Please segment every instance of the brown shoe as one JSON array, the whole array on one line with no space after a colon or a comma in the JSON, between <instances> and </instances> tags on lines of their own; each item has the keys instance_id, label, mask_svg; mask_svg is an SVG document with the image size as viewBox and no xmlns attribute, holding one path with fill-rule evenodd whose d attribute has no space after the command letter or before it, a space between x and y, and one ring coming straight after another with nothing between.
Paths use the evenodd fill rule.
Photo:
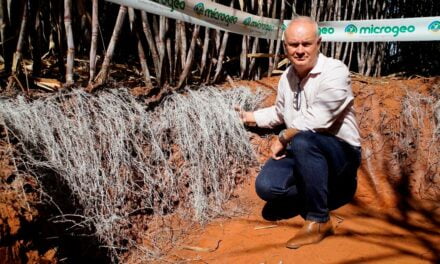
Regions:
<instances>
[{"instance_id":1,"label":"brown shoe","mask_svg":"<svg viewBox=\"0 0 440 264\"><path fill-rule=\"evenodd\" d=\"M327 236L334 234L333 226L331 220L323 223L306 220L303 226L297 233L296 235L287 242L286 247L292 249L296 249L304 245L313 244L319 242Z\"/></svg>"}]
</instances>

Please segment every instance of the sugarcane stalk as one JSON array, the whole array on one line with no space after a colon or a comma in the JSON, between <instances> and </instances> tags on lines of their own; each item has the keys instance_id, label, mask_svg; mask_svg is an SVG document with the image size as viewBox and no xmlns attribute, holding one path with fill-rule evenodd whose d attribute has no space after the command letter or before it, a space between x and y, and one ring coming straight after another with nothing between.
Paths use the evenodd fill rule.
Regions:
<instances>
[{"instance_id":1,"label":"sugarcane stalk","mask_svg":"<svg viewBox=\"0 0 440 264\"><path fill-rule=\"evenodd\" d=\"M269 57L268 74L268 76L271 76L271 69L273 69L274 62L274 58L273 57ZM275 45L275 40L271 39L270 41L269 48L269 54L273 54L276 44ZM274 18L276 17L277 2L279 1L275 1L275 3L273 4L272 15L271 13L273 19ZM269 1L268 3L272 2L273 1Z\"/></svg>"},{"instance_id":2,"label":"sugarcane stalk","mask_svg":"<svg viewBox=\"0 0 440 264\"><path fill-rule=\"evenodd\" d=\"M252 74L254 71L255 64L256 62L256 58L254 57L253 56L250 60L249 70L248 75L251 79L252 78ZM258 46L259 38L255 37L257 38L254 38L254 41L252 45L252 51L251 49L252 54L255 54L257 52Z\"/></svg>"},{"instance_id":3,"label":"sugarcane stalk","mask_svg":"<svg viewBox=\"0 0 440 264\"><path fill-rule=\"evenodd\" d=\"M240 54L240 78L243 79L246 77L247 68L248 64L248 56L247 58L248 52L248 47L249 37L244 35L243 34L242 43L242 50Z\"/></svg>"},{"instance_id":4,"label":"sugarcane stalk","mask_svg":"<svg viewBox=\"0 0 440 264\"><path fill-rule=\"evenodd\" d=\"M4 46L6 42L5 35L5 29L8 24L8 16L5 16L5 12L7 15L7 8L4 7L5 3L6 4L8 3L4 0L0 0L0 38L2 49L2 55L4 58L5 50Z\"/></svg>"},{"instance_id":5,"label":"sugarcane stalk","mask_svg":"<svg viewBox=\"0 0 440 264\"><path fill-rule=\"evenodd\" d=\"M276 69L279 61L279 54L281 43L284 42L280 39L278 39L277 42L275 50L275 54L273 66L272 68L269 68L269 71L270 75L271 77L272 71ZM280 20L280 26L278 29L278 36L282 36L280 35L284 33L281 30L281 25L282 25L284 21L285 7L285 0L281 0Z\"/></svg>"},{"instance_id":6,"label":"sugarcane stalk","mask_svg":"<svg viewBox=\"0 0 440 264\"><path fill-rule=\"evenodd\" d=\"M20 31L24 5L20 5L24 1L16 2L18 1L0 0L0 25L2 52L2 56L4 60L4 71L2 74L3 76L7 76L11 73L14 54L16 50L17 44L17 39Z\"/></svg>"},{"instance_id":7,"label":"sugarcane stalk","mask_svg":"<svg viewBox=\"0 0 440 264\"><path fill-rule=\"evenodd\" d=\"M219 52L221 44L221 31L219 30L215 30L215 51L217 51L217 54Z\"/></svg>"},{"instance_id":8,"label":"sugarcane stalk","mask_svg":"<svg viewBox=\"0 0 440 264\"><path fill-rule=\"evenodd\" d=\"M160 17L153 15L152 18L152 23L153 35L155 39L155 42L158 43L159 41L159 25L158 18L160 18ZM158 49L159 51L159 48Z\"/></svg>"},{"instance_id":9,"label":"sugarcane stalk","mask_svg":"<svg viewBox=\"0 0 440 264\"><path fill-rule=\"evenodd\" d=\"M141 66L144 79L145 85L150 88L152 87L151 79L149 71L147 64L145 53L140 39L140 33L135 23L135 16L134 9L132 8L128 8L129 19L130 23L131 30L134 31L135 34L137 38L137 46L139 59Z\"/></svg>"},{"instance_id":10,"label":"sugarcane stalk","mask_svg":"<svg viewBox=\"0 0 440 264\"><path fill-rule=\"evenodd\" d=\"M210 40L210 30L207 26L205 29L205 33L203 47L202 51L201 64L200 75L203 76L206 68L206 63L209 46Z\"/></svg>"},{"instance_id":11,"label":"sugarcane stalk","mask_svg":"<svg viewBox=\"0 0 440 264\"><path fill-rule=\"evenodd\" d=\"M182 69L185 67L187 55L187 45L186 30L185 23L183 22L181 22L180 27L180 31L181 41L180 45L181 49L180 53L181 55L181 63Z\"/></svg>"},{"instance_id":12,"label":"sugarcane stalk","mask_svg":"<svg viewBox=\"0 0 440 264\"><path fill-rule=\"evenodd\" d=\"M32 0L34 1L29 1L28 5L29 9L29 15L31 23L29 25L29 36L30 34L29 43L30 47L32 56L32 75L37 77L40 73L41 67L41 48L40 46L42 42L42 38L39 32L41 32L41 23L39 14L41 5L40 4L40 0Z\"/></svg>"},{"instance_id":13,"label":"sugarcane stalk","mask_svg":"<svg viewBox=\"0 0 440 264\"><path fill-rule=\"evenodd\" d=\"M144 80L146 87L147 87L151 88L152 86L151 78L149 70L147 65L145 53L140 40L139 42L139 39L137 45L139 58L142 69Z\"/></svg>"},{"instance_id":14,"label":"sugarcane stalk","mask_svg":"<svg viewBox=\"0 0 440 264\"><path fill-rule=\"evenodd\" d=\"M63 32L64 27L62 26L63 20L63 2L54 0L51 0L49 3L51 11L50 17L51 33L53 41L54 47L54 52L57 58L56 64L57 64L59 71L60 76L65 76L64 52L64 41L62 41L64 33Z\"/></svg>"},{"instance_id":15,"label":"sugarcane stalk","mask_svg":"<svg viewBox=\"0 0 440 264\"><path fill-rule=\"evenodd\" d=\"M67 52L66 73L66 85L69 86L73 85L74 82L73 77L74 55L75 51L73 35L72 27L71 10L71 0L64 0L64 22L66 34L67 42Z\"/></svg>"},{"instance_id":16,"label":"sugarcane stalk","mask_svg":"<svg viewBox=\"0 0 440 264\"><path fill-rule=\"evenodd\" d=\"M143 31L146 38L153 61L154 68L156 76L156 77L159 81L160 78L159 57L157 49L155 40L151 31L148 21L147 13L143 10L141 13Z\"/></svg>"},{"instance_id":17,"label":"sugarcane stalk","mask_svg":"<svg viewBox=\"0 0 440 264\"><path fill-rule=\"evenodd\" d=\"M218 58L215 74L213 80L214 83L217 82L220 76L220 74L222 71L223 61L225 52L227 45L229 34L229 32L225 32L223 36L221 47Z\"/></svg>"},{"instance_id":18,"label":"sugarcane stalk","mask_svg":"<svg viewBox=\"0 0 440 264\"><path fill-rule=\"evenodd\" d=\"M185 61L185 66L179 78L179 82L177 86L179 88L181 88L187 78L188 74L191 69L194 58L196 42L197 38L198 38L200 26L199 25L195 25L190 45L190 50L189 48L188 54Z\"/></svg>"},{"instance_id":19,"label":"sugarcane stalk","mask_svg":"<svg viewBox=\"0 0 440 264\"><path fill-rule=\"evenodd\" d=\"M252 73L253 73L256 61L256 58L251 58L250 63L248 76L252 78ZM258 48L259 40L259 38L254 38L254 40L252 48L252 54L256 53ZM261 16L263 15L263 5L262 1L258 1L258 15Z\"/></svg>"},{"instance_id":20,"label":"sugarcane stalk","mask_svg":"<svg viewBox=\"0 0 440 264\"><path fill-rule=\"evenodd\" d=\"M181 54L181 44L182 46L181 39L181 35L180 24L183 22L179 20L177 20L175 24L175 42L176 46L175 49L175 54L173 62L175 66L175 71L173 76L176 80L177 78L177 73L178 71L179 73L182 68L182 63L179 61L183 60L180 58Z\"/></svg>"},{"instance_id":21,"label":"sugarcane stalk","mask_svg":"<svg viewBox=\"0 0 440 264\"><path fill-rule=\"evenodd\" d=\"M1 50L1 54L4 60L5 64L5 70L9 69L10 60L9 56L10 52L6 53L7 48L5 47L8 41L7 39L9 34L9 18L7 5L7 1L5 0L0 0L0 32Z\"/></svg>"},{"instance_id":22,"label":"sugarcane stalk","mask_svg":"<svg viewBox=\"0 0 440 264\"><path fill-rule=\"evenodd\" d=\"M160 79L158 79L159 86L163 83L164 78L162 72L164 68L164 61L166 49L165 36L166 31L166 27L165 22L166 24L166 18L164 17L160 17L159 24L159 29L158 40L157 45L158 43L159 63L159 73Z\"/></svg>"},{"instance_id":23,"label":"sugarcane stalk","mask_svg":"<svg viewBox=\"0 0 440 264\"><path fill-rule=\"evenodd\" d=\"M169 71L168 77L169 76L168 80L170 84L174 84L174 78L173 80L174 72L174 66L172 62L173 54L173 50L172 48L170 34L165 34L166 40L165 38L166 50L167 50L166 55L169 58L164 60L168 61ZM170 29L170 24L171 20L170 19L166 19L166 24L165 22L166 27L165 28L167 33Z\"/></svg>"},{"instance_id":24,"label":"sugarcane stalk","mask_svg":"<svg viewBox=\"0 0 440 264\"><path fill-rule=\"evenodd\" d=\"M210 83L209 82L211 77L212 69L215 63L216 63L216 59L214 57L215 53L215 49L213 48L211 48L209 54L210 52L210 57L213 58L209 60L209 64L208 68L206 72L206 76L204 80L204 84ZM209 31L213 34L217 34L217 31Z\"/></svg>"},{"instance_id":25,"label":"sugarcane stalk","mask_svg":"<svg viewBox=\"0 0 440 264\"><path fill-rule=\"evenodd\" d=\"M96 52L97 48L98 28L98 22L99 24L98 15L98 0L93 0L92 7L92 34L91 38L90 55L90 62L89 60L90 68L89 83L91 83L95 77L96 71Z\"/></svg>"},{"instance_id":26,"label":"sugarcane stalk","mask_svg":"<svg viewBox=\"0 0 440 264\"><path fill-rule=\"evenodd\" d=\"M19 35L16 47L16 50L13 56L12 71L12 75L16 74L17 70L17 67L21 59L22 55L22 49L24 40L26 33L28 18L28 2L26 1L24 5L23 11L22 18Z\"/></svg>"},{"instance_id":27,"label":"sugarcane stalk","mask_svg":"<svg viewBox=\"0 0 440 264\"><path fill-rule=\"evenodd\" d=\"M240 78L243 79L245 78L246 73L247 69L247 65L248 59L247 60L248 48L248 44L247 46L248 40L248 36L244 35L242 37L242 47L240 55ZM245 4L243 0L239 0L239 4L240 8L241 11L245 11Z\"/></svg>"},{"instance_id":28,"label":"sugarcane stalk","mask_svg":"<svg viewBox=\"0 0 440 264\"><path fill-rule=\"evenodd\" d=\"M16 51L14 52L12 64L11 75L8 80L8 84L6 88L6 91L10 91L15 81L17 81L16 75L19 62L21 61L22 53L23 42L25 37L28 19L28 4L27 0L24 4L23 12L22 14L22 18L19 35L16 47Z\"/></svg>"},{"instance_id":29,"label":"sugarcane stalk","mask_svg":"<svg viewBox=\"0 0 440 264\"><path fill-rule=\"evenodd\" d=\"M91 92L98 87L102 85L106 82L108 76L109 66L114 53L115 46L118 40L119 36L127 11L127 7L125 6L121 5L119 11L116 21L111 39L106 52L102 67L95 79L95 83L93 85L89 84L86 91Z\"/></svg>"}]
</instances>

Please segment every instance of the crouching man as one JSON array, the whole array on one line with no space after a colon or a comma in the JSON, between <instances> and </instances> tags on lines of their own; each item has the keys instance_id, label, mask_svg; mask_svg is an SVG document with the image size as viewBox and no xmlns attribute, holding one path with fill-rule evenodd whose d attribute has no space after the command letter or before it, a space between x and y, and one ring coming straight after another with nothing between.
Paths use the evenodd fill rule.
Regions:
<instances>
[{"instance_id":1,"label":"crouching man","mask_svg":"<svg viewBox=\"0 0 440 264\"><path fill-rule=\"evenodd\" d=\"M353 108L353 96L348 69L341 61L326 57L319 52L321 41L317 23L308 17L296 17L289 25L284 33L284 43L286 55L292 64L282 75L278 85L277 99L274 106L251 112L240 111L240 117L245 124L271 128L283 123L287 128L281 132L271 147L272 156L263 167L256 180L256 193L269 203L297 202L300 209L300 213L306 220L303 227L287 243L286 247L295 249L305 245L319 242L328 235L333 234L333 226L328 212L349 202L354 196L357 184L357 170L360 164L361 157L360 138Z\"/></svg>"}]
</instances>

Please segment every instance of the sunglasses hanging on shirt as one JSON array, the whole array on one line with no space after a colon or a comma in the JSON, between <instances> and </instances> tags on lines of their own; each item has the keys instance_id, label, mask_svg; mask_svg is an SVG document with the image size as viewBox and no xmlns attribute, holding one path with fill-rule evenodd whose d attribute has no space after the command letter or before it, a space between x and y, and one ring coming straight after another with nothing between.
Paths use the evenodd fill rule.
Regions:
<instances>
[{"instance_id":1,"label":"sunglasses hanging on shirt","mask_svg":"<svg viewBox=\"0 0 440 264\"><path fill-rule=\"evenodd\" d=\"M301 106L301 104L300 99L301 101L300 93L301 85L300 87L300 82L297 83L297 88L295 94L295 98L294 107L296 111L299 111Z\"/></svg>"}]
</instances>

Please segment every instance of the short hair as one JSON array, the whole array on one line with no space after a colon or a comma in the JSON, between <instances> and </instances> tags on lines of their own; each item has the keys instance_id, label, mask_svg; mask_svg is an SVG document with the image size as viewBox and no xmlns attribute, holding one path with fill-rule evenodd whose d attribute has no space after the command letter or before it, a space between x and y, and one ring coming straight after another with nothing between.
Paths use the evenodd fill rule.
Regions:
<instances>
[{"instance_id":1,"label":"short hair","mask_svg":"<svg viewBox=\"0 0 440 264\"><path fill-rule=\"evenodd\" d=\"M288 29L291 24L292 24L299 21L304 21L310 23L314 25L316 29L315 31L316 35L316 37L319 37L320 35L319 27L317 22L312 18L308 16L295 16L289 23L287 27Z\"/></svg>"}]
</instances>

